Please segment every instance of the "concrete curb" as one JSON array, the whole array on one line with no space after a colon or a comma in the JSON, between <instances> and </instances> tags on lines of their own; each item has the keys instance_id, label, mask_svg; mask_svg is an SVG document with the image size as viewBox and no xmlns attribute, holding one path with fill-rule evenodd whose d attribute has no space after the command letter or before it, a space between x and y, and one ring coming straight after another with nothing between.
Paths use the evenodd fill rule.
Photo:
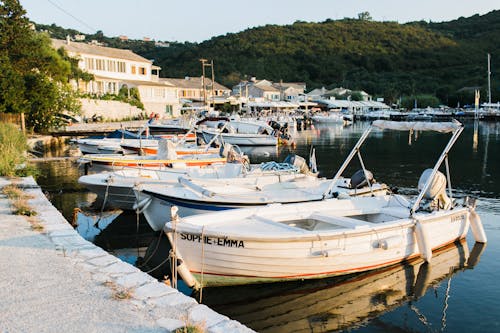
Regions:
<instances>
[{"instance_id":1,"label":"concrete curb","mask_svg":"<svg viewBox=\"0 0 500 333\"><path fill-rule=\"evenodd\" d=\"M62 215L48 200L32 177L25 177L16 182L25 192L33 197L27 202L37 213L38 222L44 227L44 232L54 246L55 250L68 259L68 265L89 273L97 283L105 283L116 288L129 292L131 297L121 302L129 302L131 307L138 308L153 315L157 325L169 332L188 324L206 328L206 332L254 332L238 322L217 313L206 306L198 303L194 299L183 294L171 287L158 281L134 266L124 262L82 238L65 219ZM10 184L10 180L0 177L0 187Z\"/></svg>"}]
</instances>

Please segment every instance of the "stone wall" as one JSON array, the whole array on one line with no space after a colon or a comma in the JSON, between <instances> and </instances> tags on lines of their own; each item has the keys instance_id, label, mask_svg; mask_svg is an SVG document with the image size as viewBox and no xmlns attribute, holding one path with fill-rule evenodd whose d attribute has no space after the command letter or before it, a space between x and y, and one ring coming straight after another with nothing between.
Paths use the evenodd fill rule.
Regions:
<instances>
[{"instance_id":1,"label":"stone wall","mask_svg":"<svg viewBox=\"0 0 500 333\"><path fill-rule=\"evenodd\" d=\"M116 120L131 119L139 116L142 114L146 116L147 112L140 109L127 103L116 101L99 100L91 99L80 99L82 106L82 118L92 118L92 116L101 116L105 120Z\"/></svg>"}]
</instances>

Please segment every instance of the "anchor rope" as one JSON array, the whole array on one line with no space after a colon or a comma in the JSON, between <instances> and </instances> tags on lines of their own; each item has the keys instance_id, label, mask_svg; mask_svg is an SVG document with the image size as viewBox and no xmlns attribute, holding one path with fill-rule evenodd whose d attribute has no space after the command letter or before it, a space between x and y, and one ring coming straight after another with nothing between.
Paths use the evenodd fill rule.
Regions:
<instances>
[{"instance_id":1,"label":"anchor rope","mask_svg":"<svg viewBox=\"0 0 500 333\"><path fill-rule=\"evenodd\" d=\"M204 247L204 232L205 226L202 227L201 237L202 241L201 252L201 269L200 288L199 292L200 296L199 299L199 303L202 303L203 288L204 268L204 260L205 256Z\"/></svg>"}]
</instances>

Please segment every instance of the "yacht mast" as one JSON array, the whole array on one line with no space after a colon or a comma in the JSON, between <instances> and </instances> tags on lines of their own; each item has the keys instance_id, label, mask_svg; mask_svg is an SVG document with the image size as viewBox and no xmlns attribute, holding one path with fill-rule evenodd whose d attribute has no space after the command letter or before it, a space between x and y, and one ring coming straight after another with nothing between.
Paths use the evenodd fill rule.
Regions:
<instances>
[{"instance_id":1,"label":"yacht mast","mask_svg":"<svg viewBox=\"0 0 500 333\"><path fill-rule=\"evenodd\" d=\"M490 106L491 104L491 70L490 66L491 56L488 52L487 56L488 62L488 102Z\"/></svg>"}]
</instances>

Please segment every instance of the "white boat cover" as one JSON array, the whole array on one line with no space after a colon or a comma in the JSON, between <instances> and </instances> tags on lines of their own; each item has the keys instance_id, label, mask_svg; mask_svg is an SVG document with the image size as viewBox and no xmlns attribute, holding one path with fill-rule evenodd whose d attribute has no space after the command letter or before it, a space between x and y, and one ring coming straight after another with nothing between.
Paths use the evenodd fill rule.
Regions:
<instances>
[{"instance_id":1,"label":"white boat cover","mask_svg":"<svg viewBox=\"0 0 500 333\"><path fill-rule=\"evenodd\" d=\"M453 132L462 126L462 124L455 120L452 122L404 122L381 120L377 120L372 123L372 126L382 129L398 130L403 131L407 131L411 130L416 131L435 131L445 133Z\"/></svg>"}]
</instances>

